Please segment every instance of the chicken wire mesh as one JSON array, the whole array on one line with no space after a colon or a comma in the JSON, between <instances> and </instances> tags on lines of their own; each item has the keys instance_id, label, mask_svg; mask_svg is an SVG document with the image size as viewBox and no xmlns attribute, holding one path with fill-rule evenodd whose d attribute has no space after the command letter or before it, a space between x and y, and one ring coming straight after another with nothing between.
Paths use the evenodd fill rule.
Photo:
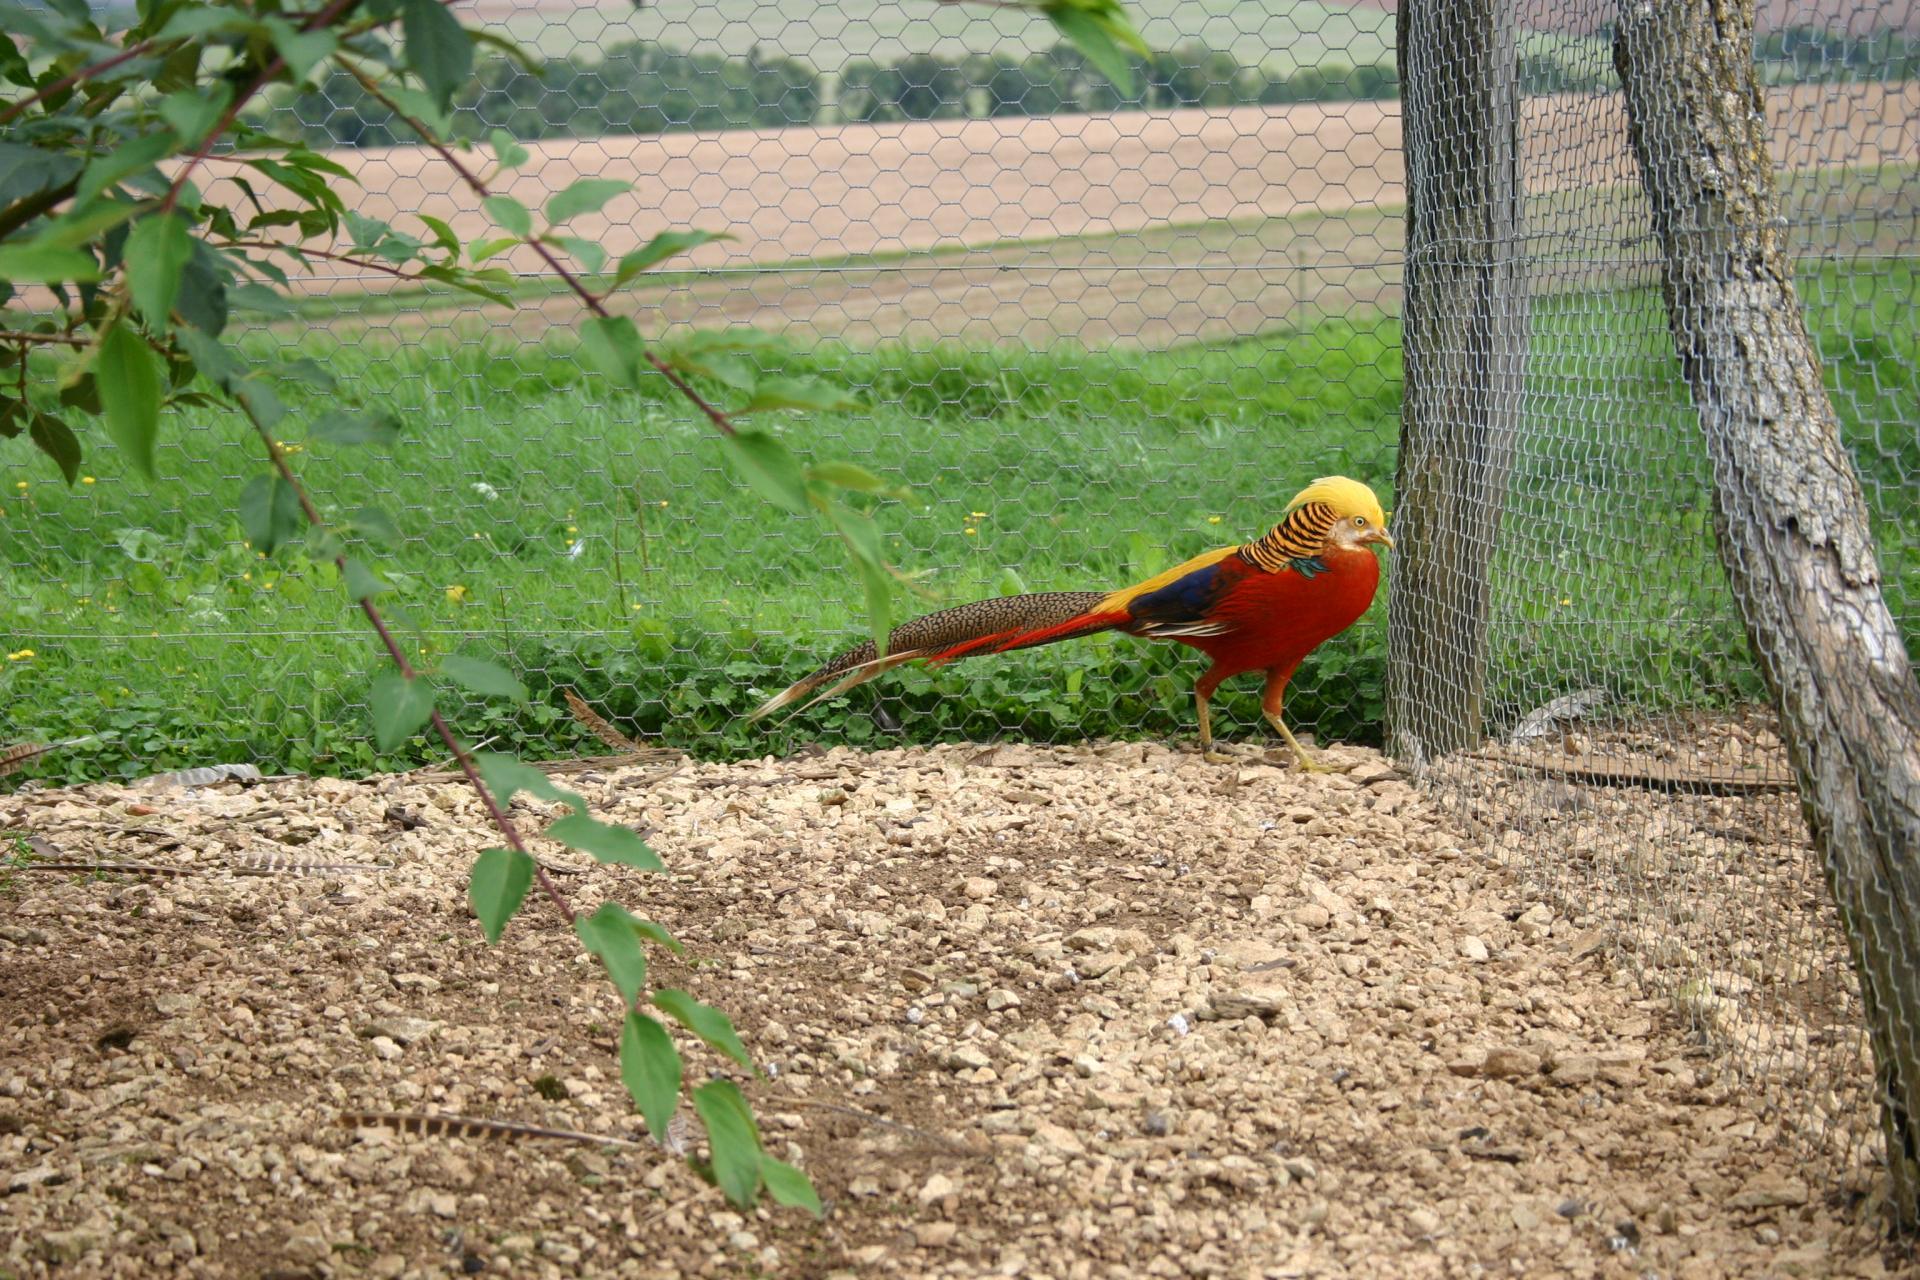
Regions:
<instances>
[{"instance_id":1,"label":"chicken wire mesh","mask_svg":"<svg viewBox=\"0 0 1920 1280\"><path fill-rule=\"evenodd\" d=\"M717 4L487 5L478 16L536 53L534 65L483 58L452 119L488 155L494 129L516 136L530 156L500 187L533 209L583 175L631 180L635 191L569 228L612 260L668 229L696 228L732 236L669 262L609 299L651 339L682 343L696 327L778 340L726 358L850 388L860 408L770 423L808 459L848 459L911 487L924 506L882 502L874 512L902 574L896 617L1007 591L1119 587L1223 542L1259 536L1300 486L1329 471L1389 482L1396 404L1392 322L1401 236L1391 13L1318 4L1151 6L1140 14L1155 52L1122 88L1091 68L1037 12L929 3L857 8L728 0ZM706 424L665 386L628 395L585 370L574 339L583 311L525 246L489 259L515 274L514 307L406 287L358 265L316 261L289 314L248 313L248 341L319 362L351 393L399 405L408 430L390 453L312 448L302 473L335 511L374 499L394 517L396 602L426 659L461 648L507 658L535 693L531 712L459 708L464 730L538 757L593 747L561 703L568 686L627 733L715 753L783 752L806 740L877 743L953 736L1193 735L1190 659L1108 641L898 678L780 725L747 727L741 714L862 632L862 590L829 530L765 506L731 476ZM323 565L296 552L264 562L244 542L233 501L259 462L239 423L221 415L172 414L153 491L95 451L91 479L69 491L19 442L5 445L6 649L34 657L1 666L14 736L99 736L46 763L53 777L257 760L265 767L349 772L414 764L433 754L423 739L386 755L370 746L364 690L380 656ZM343 72L272 104L273 117L353 173L355 214L424 237L418 215L445 220L469 244L498 234L442 165ZM1323 737L1377 734L1378 618L1300 678L1292 719ZM1221 699L1221 733L1268 740L1251 678Z\"/></svg>"},{"instance_id":2,"label":"chicken wire mesh","mask_svg":"<svg viewBox=\"0 0 1920 1280\"><path fill-rule=\"evenodd\" d=\"M1511 366L1500 365L1499 345L1516 331L1464 315L1438 336L1426 363L1450 372L1449 357L1495 369L1485 455L1503 511L1491 544L1483 669L1463 650L1429 654L1428 677L1450 698L1479 700L1485 739L1430 765L1440 792L1541 895L1583 919L1574 948L1617 947L1667 1009L1697 1033L1699 1059L1656 1066L1764 1097L1778 1139L1803 1145L1821 1173L1847 1183L1884 1156L1861 994L1757 663L1716 552L1713 467L1681 368L1662 290L1663 248L1633 149L1611 38L1625 10L1607 0L1541 0L1519 6L1519 18L1564 79L1554 92L1520 94L1514 124L1522 197L1510 244L1526 280L1526 316ZM1910 655L1920 623L1920 368L1911 317L1919 300L1920 12L1910 3L1761 4L1755 47L1786 251L1825 382L1869 504L1887 601ZM1494 95L1476 106L1488 136L1501 136ZM1440 259L1470 257L1475 247L1442 241L1427 247ZM1683 112L1676 90L1655 95L1656 110ZM1441 40L1434 59L1471 56ZM1447 531L1479 530L1466 514ZM1465 582L1440 589L1469 601Z\"/></svg>"},{"instance_id":3,"label":"chicken wire mesh","mask_svg":"<svg viewBox=\"0 0 1920 1280\"><path fill-rule=\"evenodd\" d=\"M632 179L635 193L573 229L614 256L676 226L731 233L618 297L649 337L756 327L783 342L750 354L765 369L851 386L864 407L781 424L798 449L909 482L927 505L877 510L916 611L1007 591L1114 587L1265 527L1301 482L1340 471L1390 491L1398 432L1405 195L1392 12L1365 5L1138 5L1152 47L1129 94L1092 70L1035 15L935 3L868 7L725 3L485 6L480 15L533 50L533 65L485 60L454 116L465 137L513 134L531 154L507 188L532 206L584 175ZM1501 389L1512 431L1484 660L1488 749L1434 769L1441 790L1544 892L1589 917L1699 1029L1709 1065L1779 1090L1779 1124L1845 1164L1873 1141L1858 999L1756 672L1714 555L1707 464L1660 304L1656 246L1626 136L1605 0L1527 0L1512 36L1525 196L1514 243L1529 299L1524 376ZM413 646L507 657L536 694L530 712L461 708L464 732L535 755L574 754L588 741L559 703L569 686L632 735L733 754L957 736L1191 735L1191 659L1119 640L912 673L772 730L744 727L741 713L859 633L859 594L830 536L743 495L694 416L669 394L618 394L584 370L572 340L579 308L518 249L514 307L396 288L380 274L319 263L289 311L250 311L248 341L322 362L352 391L399 405L409 430L390 454L313 450L303 474L337 510L375 498L400 530L390 567ZM156 488L136 484L103 449L71 491L20 441L0 443L1 738L91 736L39 770L72 778L251 760L273 769L358 772L428 759L424 742L384 756L370 746L364 690L379 656L320 561L256 556L231 513L257 462L237 422L181 412L167 424ZM1798 289L1874 512L1889 598L1911 647L1917 581L1915 284L1916 18L1911 4L1765 4L1758 52ZM414 214L444 218L468 241L491 233L445 172L346 79L273 104L275 118L356 174L356 212L420 235ZM1295 679L1288 719L1324 740L1379 741L1386 628L1378 608ZM1267 737L1249 688L1216 703L1222 738Z\"/></svg>"}]
</instances>

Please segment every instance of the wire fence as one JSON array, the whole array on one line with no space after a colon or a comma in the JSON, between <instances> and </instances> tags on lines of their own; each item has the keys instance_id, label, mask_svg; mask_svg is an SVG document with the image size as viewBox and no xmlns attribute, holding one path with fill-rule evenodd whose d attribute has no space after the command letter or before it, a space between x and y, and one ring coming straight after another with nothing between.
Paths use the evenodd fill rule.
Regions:
<instances>
[{"instance_id":1,"label":"wire fence","mask_svg":"<svg viewBox=\"0 0 1920 1280\"><path fill-rule=\"evenodd\" d=\"M636 192L573 228L611 258L677 226L731 233L618 295L645 333L672 342L694 327L759 328L778 341L751 355L765 368L843 382L863 407L782 426L797 449L862 460L923 497L875 513L926 609L1008 591L1115 587L1269 526L1286 497L1314 476L1341 471L1391 492L1400 430L1407 188L1393 14L1364 5L1143 5L1153 57L1119 88L1055 44L1043 19L1010 12L902 4L857 22L839 7L715 0L695 6L501 7L489 15L546 61L483 66L455 121L478 144L505 129L531 153L507 188L531 205L583 175L632 179ZM1511 42L1521 200L1502 243L1524 280L1523 374L1500 389L1508 466L1491 566L1481 697L1487 746L1431 770L1447 801L1532 883L1606 933L1700 1033L1704 1059L1779 1098L1779 1126L1853 1168L1874 1140L1859 998L1755 666L1715 554L1711 475L1660 297L1659 252L1627 134L1607 0L1525 0ZM506 654L537 693L533 711L462 710L461 728L541 756L581 749L558 692L570 686L629 733L752 755L806 742L1191 733L1190 680L1176 654L1098 641L1021 660L912 672L770 731L743 725L740 714L860 632L860 592L826 534L743 499L709 439L672 396L616 393L583 369L572 341L577 306L515 250L511 307L317 265L290 311L252 310L249 341L295 348L406 413L405 442L386 455L328 451L306 472L326 502L380 498L398 528L391 575L417 647ZM73 779L254 759L273 769L356 772L421 763L425 743L385 756L370 745L364 691L377 657L320 559L257 557L230 513L254 461L237 423L183 412L164 435L160 487L135 486L103 449L71 491L21 441L0 448L1 737L92 737L47 766ZM1888 599L1909 646L1920 621L1920 366L1914 331L1920 246L1920 13L1913 4L1767 3L1757 53L1795 283L1871 506ZM446 173L346 85L330 80L272 110L357 175L360 214L423 235L415 214L444 218L469 240L488 233ZM1296 678L1288 719L1321 739L1381 742L1388 628L1379 608ZM1265 735L1251 687L1216 703L1221 737Z\"/></svg>"},{"instance_id":2,"label":"wire fence","mask_svg":"<svg viewBox=\"0 0 1920 1280\"><path fill-rule=\"evenodd\" d=\"M1431 377L1473 378L1486 416L1479 463L1500 509L1495 536L1479 510L1440 516L1436 530L1488 561L1480 655L1460 646L1432 653L1427 673L1445 701L1474 705L1483 718L1479 738L1428 771L1448 803L1547 899L1585 918L1585 945L1613 945L1698 1038L1700 1061L1666 1065L1764 1097L1778 1139L1803 1144L1825 1174L1861 1185L1883 1154L1865 1011L1850 956L1754 651L1720 563L1713 463L1680 360L1663 285L1663 241L1636 159L1611 37L1625 10L1605 0L1544 0L1521 6L1521 17L1557 60L1596 91L1525 97L1514 114L1521 196L1514 226L1493 253L1459 238L1437 210L1432 275L1514 253L1527 283L1518 327L1457 321L1429 332ZM1913 58L1920 11L1907 4L1763 5L1756 49L1784 248L1826 387L1868 500L1888 606L1910 654L1920 625L1920 363L1909 317L1920 300L1920 175L1912 142L1920 111ZM1465 35L1438 43L1434 62L1485 56ZM1697 208L1678 234L1725 235ZM1730 290L1743 278L1730 252L1720 269ZM1464 582L1446 598L1473 613ZM1676 115L1689 109L1669 94L1657 108Z\"/></svg>"}]
</instances>

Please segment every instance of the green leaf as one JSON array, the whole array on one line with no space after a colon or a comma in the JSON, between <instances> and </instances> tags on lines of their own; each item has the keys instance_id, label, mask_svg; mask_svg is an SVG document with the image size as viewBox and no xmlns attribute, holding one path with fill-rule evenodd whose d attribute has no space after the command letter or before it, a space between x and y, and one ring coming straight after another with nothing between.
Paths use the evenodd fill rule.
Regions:
<instances>
[{"instance_id":1,"label":"green leaf","mask_svg":"<svg viewBox=\"0 0 1920 1280\"><path fill-rule=\"evenodd\" d=\"M160 364L145 341L125 322L113 325L101 342L94 368L108 433L129 455L136 467L150 479L155 473L155 453L162 382Z\"/></svg>"},{"instance_id":2,"label":"green leaf","mask_svg":"<svg viewBox=\"0 0 1920 1280\"><path fill-rule=\"evenodd\" d=\"M856 556L856 569L862 581L869 627L878 655L886 656L891 628L892 582L883 567Z\"/></svg>"},{"instance_id":3,"label":"green leaf","mask_svg":"<svg viewBox=\"0 0 1920 1280\"><path fill-rule=\"evenodd\" d=\"M482 208L496 225L522 239L530 237L533 229L532 215L522 203L508 195L491 195L482 200ZM434 0L425 0L430 4Z\"/></svg>"},{"instance_id":4,"label":"green leaf","mask_svg":"<svg viewBox=\"0 0 1920 1280\"><path fill-rule=\"evenodd\" d=\"M349 515L346 524L352 530L376 542L391 544L400 540L400 533L392 518L382 509L370 506L358 508Z\"/></svg>"},{"instance_id":5,"label":"green leaf","mask_svg":"<svg viewBox=\"0 0 1920 1280\"><path fill-rule=\"evenodd\" d=\"M885 558L879 531L871 517L838 503L827 503L826 507L829 518L853 552L857 560L876 566L883 565Z\"/></svg>"},{"instance_id":6,"label":"green leaf","mask_svg":"<svg viewBox=\"0 0 1920 1280\"><path fill-rule=\"evenodd\" d=\"M650 1134L664 1142L677 1105L682 1076L682 1062L669 1034L659 1022L634 1010L628 1011L622 1033L620 1053L622 1079L646 1121Z\"/></svg>"},{"instance_id":7,"label":"green leaf","mask_svg":"<svg viewBox=\"0 0 1920 1280\"><path fill-rule=\"evenodd\" d=\"M442 660L440 670L448 677L467 689L484 697L505 697L521 704L529 700L528 690L522 682L494 663L459 655L449 655Z\"/></svg>"},{"instance_id":8,"label":"green leaf","mask_svg":"<svg viewBox=\"0 0 1920 1280\"><path fill-rule=\"evenodd\" d=\"M47 283L92 281L100 276L99 264L91 254L77 249L28 242L21 244L0 244L0 280L16 283Z\"/></svg>"},{"instance_id":9,"label":"green leaf","mask_svg":"<svg viewBox=\"0 0 1920 1280\"><path fill-rule=\"evenodd\" d=\"M605 265L606 255L604 248L597 242L579 237L565 236L555 236L550 239L564 248L581 263L584 270L591 274L598 274Z\"/></svg>"},{"instance_id":10,"label":"green leaf","mask_svg":"<svg viewBox=\"0 0 1920 1280\"><path fill-rule=\"evenodd\" d=\"M823 1218L824 1212L816 1190L805 1174L792 1165L763 1153L760 1164L760 1173L767 1190L775 1202L787 1207L803 1209L816 1218Z\"/></svg>"},{"instance_id":11,"label":"green leaf","mask_svg":"<svg viewBox=\"0 0 1920 1280\"><path fill-rule=\"evenodd\" d=\"M715 1180L730 1201L740 1208L750 1207L756 1201L762 1174L760 1141L750 1109L737 1087L728 1081L716 1080L697 1088L693 1094L694 1105L707 1130Z\"/></svg>"},{"instance_id":12,"label":"green leaf","mask_svg":"<svg viewBox=\"0 0 1920 1280\"><path fill-rule=\"evenodd\" d=\"M457 257L462 247L460 239L448 223L441 219L430 215L416 213L415 215L429 230L434 238L435 244L451 255Z\"/></svg>"},{"instance_id":13,"label":"green leaf","mask_svg":"<svg viewBox=\"0 0 1920 1280\"><path fill-rule=\"evenodd\" d=\"M874 493L889 492L892 487L875 474L855 464L832 461L814 464L807 469L810 480L847 490Z\"/></svg>"},{"instance_id":14,"label":"green leaf","mask_svg":"<svg viewBox=\"0 0 1920 1280\"><path fill-rule=\"evenodd\" d=\"M270 555L279 547L299 538L304 525L304 517L295 492L278 473L256 475L244 488L239 498L238 511L243 530L254 549Z\"/></svg>"},{"instance_id":15,"label":"green leaf","mask_svg":"<svg viewBox=\"0 0 1920 1280\"><path fill-rule=\"evenodd\" d=\"M250 376L232 382L228 390L242 402L261 427L269 431L276 427L286 416L286 407L270 383L257 376Z\"/></svg>"},{"instance_id":16,"label":"green leaf","mask_svg":"<svg viewBox=\"0 0 1920 1280\"><path fill-rule=\"evenodd\" d=\"M474 759L483 781L500 805L505 807L516 793L524 791L547 801L560 801L565 794L544 772L509 755L490 752L475 752Z\"/></svg>"},{"instance_id":17,"label":"green leaf","mask_svg":"<svg viewBox=\"0 0 1920 1280\"><path fill-rule=\"evenodd\" d=\"M304 32L286 20L275 16L267 16L260 21L269 34L276 51L285 62L294 81L305 80L314 67L333 53L337 45L337 38L332 31L323 28ZM468 45L470 67L471 53Z\"/></svg>"},{"instance_id":18,"label":"green leaf","mask_svg":"<svg viewBox=\"0 0 1920 1280\"><path fill-rule=\"evenodd\" d=\"M224 80L213 80L169 95L158 103L159 114L174 129L183 147L197 147L231 104L233 96L232 86Z\"/></svg>"},{"instance_id":19,"label":"green leaf","mask_svg":"<svg viewBox=\"0 0 1920 1280\"><path fill-rule=\"evenodd\" d=\"M89 163L78 184L75 198L78 204L86 204L106 190L124 180L152 169L160 160L171 154L179 145L178 136L170 127L126 142L114 150L97 157Z\"/></svg>"},{"instance_id":20,"label":"green leaf","mask_svg":"<svg viewBox=\"0 0 1920 1280\"><path fill-rule=\"evenodd\" d=\"M621 258L614 282L616 287L627 282L634 276L667 259L712 241L733 238L729 233L715 233L697 230L669 231L658 233L645 245Z\"/></svg>"},{"instance_id":21,"label":"green leaf","mask_svg":"<svg viewBox=\"0 0 1920 1280\"><path fill-rule=\"evenodd\" d=\"M384 672L374 680L370 693L371 708L377 746L383 751L391 751L427 723L434 709L434 694L431 684L417 677L409 678L397 672Z\"/></svg>"},{"instance_id":22,"label":"green leaf","mask_svg":"<svg viewBox=\"0 0 1920 1280\"><path fill-rule=\"evenodd\" d=\"M402 424L394 417L382 411L333 409L322 414L309 428L308 440L338 445L356 445L369 443L387 445L398 439Z\"/></svg>"},{"instance_id":23,"label":"green leaf","mask_svg":"<svg viewBox=\"0 0 1920 1280\"><path fill-rule=\"evenodd\" d=\"M64 421L44 413L34 412L29 427L29 436L34 445L56 463L69 485L73 485L78 477L82 451L76 435Z\"/></svg>"},{"instance_id":24,"label":"green leaf","mask_svg":"<svg viewBox=\"0 0 1920 1280\"><path fill-rule=\"evenodd\" d=\"M496 156L496 162L502 171L510 171L525 165L530 158L529 151L504 129L496 128L491 131L490 141Z\"/></svg>"},{"instance_id":25,"label":"green leaf","mask_svg":"<svg viewBox=\"0 0 1920 1280\"><path fill-rule=\"evenodd\" d=\"M646 365L644 344L632 320L627 316L592 317L581 324L579 332L582 352L590 366L624 387L639 386Z\"/></svg>"},{"instance_id":26,"label":"green leaf","mask_svg":"<svg viewBox=\"0 0 1920 1280\"><path fill-rule=\"evenodd\" d=\"M721 436L721 446L744 482L776 506L797 514L805 514L808 502L804 476L798 460L779 438L758 430L744 429L731 436Z\"/></svg>"},{"instance_id":27,"label":"green leaf","mask_svg":"<svg viewBox=\"0 0 1920 1280\"><path fill-rule=\"evenodd\" d=\"M507 923L519 909L532 882L534 869L533 860L525 853L503 848L489 848L480 854L473 867L468 888L469 903L490 943L497 943Z\"/></svg>"},{"instance_id":28,"label":"green leaf","mask_svg":"<svg viewBox=\"0 0 1920 1280\"><path fill-rule=\"evenodd\" d=\"M357 603L389 589L389 584L373 569L358 559L348 558L345 562L345 582L350 598Z\"/></svg>"},{"instance_id":29,"label":"green leaf","mask_svg":"<svg viewBox=\"0 0 1920 1280\"><path fill-rule=\"evenodd\" d=\"M524 243L519 237L503 237L474 242L469 248L470 262L475 266L500 253Z\"/></svg>"},{"instance_id":30,"label":"green leaf","mask_svg":"<svg viewBox=\"0 0 1920 1280\"><path fill-rule=\"evenodd\" d=\"M621 180L597 178L583 178L577 180L551 198L543 212L550 226L560 226L574 218L599 211L611 200L630 191L631 183Z\"/></svg>"},{"instance_id":31,"label":"green leaf","mask_svg":"<svg viewBox=\"0 0 1920 1280\"><path fill-rule=\"evenodd\" d=\"M402 0L401 13L406 60L418 75L441 112L447 110L455 93L463 86L472 72L473 52L471 39L456 17L437 0Z\"/></svg>"},{"instance_id":32,"label":"green leaf","mask_svg":"<svg viewBox=\"0 0 1920 1280\"><path fill-rule=\"evenodd\" d=\"M1083 54L1091 64L1111 81L1124 97L1130 97L1136 92L1132 64L1117 42L1110 24L1092 13L1067 3L1049 5L1044 10L1064 38Z\"/></svg>"},{"instance_id":33,"label":"green leaf","mask_svg":"<svg viewBox=\"0 0 1920 1280\"><path fill-rule=\"evenodd\" d=\"M647 966L638 935L630 926L628 913L616 903L608 902L603 904L592 916L575 918L575 930L588 951L599 957L607 969L610 977L623 996L623 1007L630 1008L645 985Z\"/></svg>"},{"instance_id":34,"label":"green leaf","mask_svg":"<svg viewBox=\"0 0 1920 1280\"><path fill-rule=\"evenodd\" d=\"M131 219L139 210L137 205L123 201L101 200L89 205L71 208L34 237L34 245L52 248L81 248L116 226Z\"/></svg>"},{"instance_id":35,"label":"green leaf","mask_svg":"<svg viewBox=\"0 0 1920 1280\"><path fill-rule=\"evenodd\" d=\"M556 820L546 828L545 835L591 855L600 862L632 866L648 870L665 871L657 855L636 832L626 826L607 823L593 818L584 811L584 805L576 805L576 811Z\"/></svg>"},{"instance_id":36,"label":"green leaf","mask_svg":"<svg viewBox=\"0 0 1920 1280\"><path fill-rule=\"evenodd\" d=\"M651 921L629 916L629 920L632 928L645 939L666 947L677 955L685 955L685 947L663 927Z\"/></svg>"},{"instance_id":37,"label":"green leaf","mask_svg":"<svg viewBox=\"0 0 1920 1280\"><path fill-rule=\"evenodd\" d=\"M859 403L844 391L825 382L811 377L776 377L764 378L757 384L747 405L736 411L736 415L775 409L818 410L835 410L857 408Z\"/></svg>"},{"instance_id":38,"label":"green leaf","mask_svg":"<svg viewBox=\"0 0 1920 1280\"><path fill-rule=\"evenodd\" d=\"M134 224L128 236L124 253L129 288L135 304L150 326L160 333L166 333L184 273L193 254L193 243L185 219L175 212L147 216Z\"/></svg>"},{"instance_id":39,"label":"green leaf","mask_svg":"<svg viewBox=\"0 0 1920 1280\"><path fill-rule=\"evenodd\" d=\"M710 1046L749 1070L753 1069L751 1059L727 1016L718 1010L696 1000L683 990L665 989L653 993L652 1002Z\"/></svg>"}]
</instances>

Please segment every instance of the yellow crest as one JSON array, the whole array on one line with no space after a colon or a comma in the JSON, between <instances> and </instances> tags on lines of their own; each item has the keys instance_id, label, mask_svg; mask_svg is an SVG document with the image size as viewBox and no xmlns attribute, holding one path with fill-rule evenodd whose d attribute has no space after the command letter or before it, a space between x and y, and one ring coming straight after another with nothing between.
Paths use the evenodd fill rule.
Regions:
<instances>
[{"instance_id":1,"label":"yellow crest","mask_svg":"<svg viewBox=\"0 0 1920 1280\"><path fill-rule=\"evenodd\" d=\"M1386 517L1372 489L1364 483L1342 476L1331 476L1317 479L1293 498L1285 508L1288 514L1309 503L1322 503L1329 507L1339 519L1363 515L1377 528L1386 525Z\"/></svg>"}]
</instances>

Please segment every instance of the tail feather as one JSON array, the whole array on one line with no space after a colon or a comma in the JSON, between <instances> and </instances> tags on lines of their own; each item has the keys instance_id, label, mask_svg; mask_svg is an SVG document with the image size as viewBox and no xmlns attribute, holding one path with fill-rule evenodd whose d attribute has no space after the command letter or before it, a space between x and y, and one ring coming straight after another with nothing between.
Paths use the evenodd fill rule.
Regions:
<instances>
[{"instance_id":1,"label":"tail feather","mask_svg":"<svg viewBox=\"0 0 1920 1280\"><path fill-rule=\"evenodd\" d=\"M811 699L807 705L838 695L917 657L944 664L980 652L1003 652L1106 630L1125 620L1125 615L1102 616L1093 612L1107 595L1100 592L1047 592L989 599L935 612L902 624L889 634L887 656L881 658L871 641L848 650L758 707L748 718L754 722L799 701L832 682L830 687Z\"/></svg>"}]
</instances>

